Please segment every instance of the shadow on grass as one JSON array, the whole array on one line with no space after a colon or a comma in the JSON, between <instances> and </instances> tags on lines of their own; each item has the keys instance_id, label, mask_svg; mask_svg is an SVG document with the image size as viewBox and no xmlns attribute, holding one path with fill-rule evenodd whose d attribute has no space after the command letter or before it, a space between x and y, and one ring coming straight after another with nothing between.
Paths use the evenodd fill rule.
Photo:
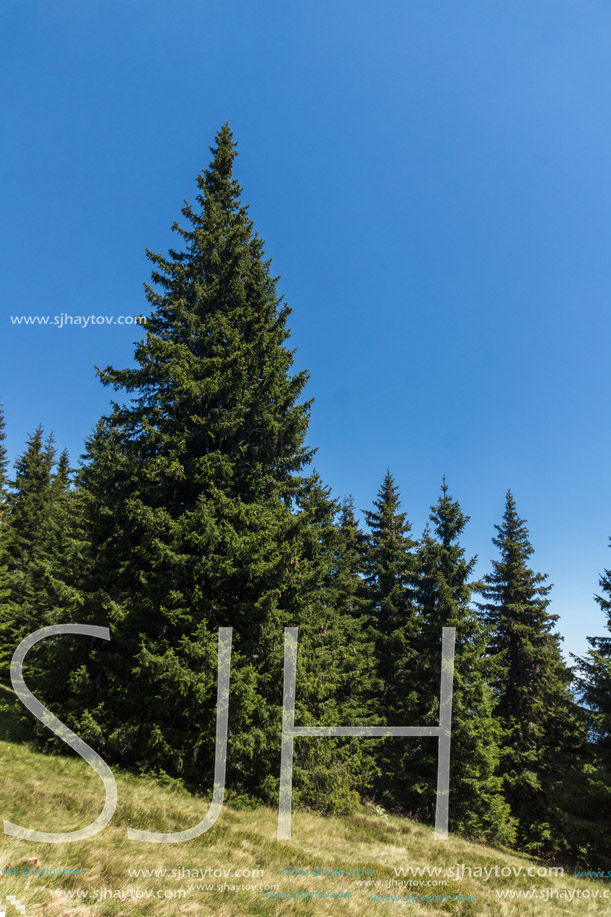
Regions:
<instances>
[{"instance_id":1,"label":"shadow on grass","mask_svg":"<svg viewBox=\"0 0 611 917\"><path fill-rule=\"evenodd\" d=\"M30 741L31 737L28 733L24 725L19 722L11 711L17 702L15 692L11 689L4 685L0 684L0 739L16 743L24 743Z\"/></svg>"}]
</instances>

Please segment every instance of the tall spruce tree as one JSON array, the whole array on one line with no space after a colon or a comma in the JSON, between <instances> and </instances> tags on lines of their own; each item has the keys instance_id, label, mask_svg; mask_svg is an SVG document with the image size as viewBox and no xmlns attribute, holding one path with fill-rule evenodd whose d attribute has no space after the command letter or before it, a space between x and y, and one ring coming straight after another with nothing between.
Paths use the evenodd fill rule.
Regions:
<instances>
[{"instance_id":1,"label":"tall spruce tree","mask_svg":"<svg viewBox=\"0 0 611 917\"><path fill-rule=\"evenodd\" d=\"M418 686L415 665L418 622L416 618L414 595L415 566L414 561L415 540L411 536L411 527L406 513L400 511L400 495L391 471L387 470L372 510L364 511L368 529L364 554L366 594L369 602L369 614L377 661L377 685L378 713L382 723L390 726L415 725ZM409 788L406 784L406 761L411 754L410 740L390 737L379 741L377 749L379 775L375 793L385 805L395 810L403 810Z\"/></svg>"},{"instance_id":2,"label":"tall spruce tree","mask_svg":"<svg viewBox=\"0 0 611 917\"><path fill-rule=\"evenodd\" d=\"M6 438L4 412L0 404L0 622L2 618L2 609L8 598L9 592L7 554L7 525L8 491L8 461L5 443Z\"/></svg>"},{"instance_id":3,"label":"tall spruce tree","mask_svg":"<svg viewBox=\"0 0 611 917\"><path fill-rule=\"evenodd\" d=\"M47 462L48 476L46 470L39 483L45 490L44 507L35 530L30 529L28 546L30 550L27 563L18 566L11 563L8 576L10 601L3 617L13 647L28 634L44 626L68 622L67 610L77 592L74 585L76 573L74 494L71 488L71 470L67 450L62 450L56 465L53 465L55 450L48 442ZM28 654L25 669L28 680L40 684L46 681L55 681L60 659L50 651L48 641L43 641ZM22 539L21 521L23 517L23 502L31 501L31 495L21 493L9 518L8 533L10 545L20 544ZM15 708L16 715L26 723L31 723L31 717L18 703ZM35 729L41 728L37 723Z\"/></svg>"},{"instance_id":4,"label":"tall spruce tree","mask_svg":"<svg viewBox=\"0 0 611 917\"><path fill-rule=\"evenodd\" d=\"M63 449L60 455L50 481L49 497L44 526L44 537L40 551L33 565L32 575L37 609L36 615L40 626L55 623L62 623L65 608L68 607L74 593L75 566L74 535L74 494L71 488L72 471L67 450Z\"/></svg>"},{"instance_id":5,"label":"tall spruce tree","mask_svg":"<svg viewBox=\"0 0 611 917\"><path fill-rule=\"evenodd\" d=\"M387 470L374 504L375 510L364 510L369 533L367 537L366 576L377 631L382 639L387 638L399 627L403 627L413 616L413 574L414 560L413 549L417 543L410 537L411 526L407 520L407 514L400 511L400 495L391 472Z\"/></svg>"},{"instance_id":6,"label":"tall spruce tree","mask_svg":"<svg viewBox=\"0 0 611 917\"><path fill-rule=\"evenodd\" d=\"M501 791L501 781L496 772L498 767L500 731L495 715L495 703L490 683L494 676L494 662L488 654L488 635L471 604L472 593L479 585L471 579L477 558L468 559L459 540L469 520L456 500L452 499L444 478L439 499L431 509L431 529L427 527L420 547L418 563L419 572L417 602L421 625L418 647L418 676L420 687L420 719L423 724L436 725L439 719L439 694L441 663L442 627L456 627L450 769L450 829L471 836L503 841L512 841L515 829ZM437 746L435 740L423 739L416 743L408 772L413 782L412 809L425 821L433 818Z\"/></svg>"},{"instance_id":7,"label":"tall spruce tree","mask_svg":"<svg viewBox=\"0 0 611 917\"><path fill-rule=\"evenodd\" d=\"M584 833L572 796L583 783L581 775L586 764L584 723L571 691L573 680L571 671L563 660L560 647L561 638L553 629L558 616L548 612L550 586L546 585L547 575L534 572L527 563L533 552L525 521L519 517L513 495L508 490L502 523L495 526L498 534L492 541L499 551L499 559L493 561L493 572L484 577L483 602L479 606L491 634L490 652L499 662L493 684L498 704L497 715L502 727L500 773L503 778L505 796L518 823L518 843L532 853L561 855L577 845L566 834Z\"/></svg>"},{"instance_id":8,"label":"tall spruce tree","mask_svg":"<svg viewBox=\"0 0 611 917\"><path fill-rule=\"evenodd\" d=\"M300 626L300 663L296 714L342 716L340 699L347 689L341 665L322 665L313 649L318 635L327 631L327 645L346 646L337 618L325 602L324 522L314 520L314 477L303 472L313 452L304 444L311 403L299 400L308 376L305 371L292 373L293 352L286 347L289 309L279 296L261 241L240 199L242 189L233 175L237 147L227 124L218 132L210 166L197 177L197 206L184 205L185 226L173 225L183 245L166 256L147 252L154 268L147 296L152 308L143 340L135 347L136 368L100 370L101 381L131 397L101 420L89 441L77 488L87 540L81 598L73 604L78 619L111 626L111 643L78 641L62 706L71 725L113 761L209 786L212 778L215 728L217 631L220 626L234 626L227 782L237 790L272 798L279 767L282 693L283 626ZM321 769L329 758L324 741L308 740L311 767L317 754ZM334 791L349 798L353 775L334 774ZM310 780L304 794L312 804L314 789ZM328 796L330 783L321 782L320 797Z\"/></svg>"},{"instance_id":9,"label":"tall spruce tree","mask_svg":"<svg viewBox=\"0 0 611 917\"><path fill-rule=\"evenodd\" d=\"M7 593L0 609L0 678L8 681L10 659L19 642L26 636L41 625L37 612L37 594L34 573L46 549L47 527L51 498L52 471L55 461L55 449L52 436L44 440L41 426L28 438L26 448L15 464L15 476L7 500L5 540L5 560L7 567Z\"/></svg>"},{"instance_id":10,"label":"tall spruce tree","mask_svg":"<svg viewBox=\"0 0 611 917\"><path fill-rule=\"evenodd\" d=\"M347 496L342 502L339 513L338 528L338 541L336 553L335 582L337 593L337 605L343 613L349 614L359 619L363 633L367 630L370 623L370 608L365 580L365 566L366 538L356 518L353 496Z\"/></svg>"},{"instance_id":11,"label":"tall spruce tree","mask_svg":"<svg viewBox=\"0 0 611 917\"><path fill-rule=\"evenodd\" d=\"M588 860L596 868L609 870L611 866L611 784L611 637L607 635L587 638L590 648L584 658L575 657L580 665L579 687L586 707L587 718L593 746L593 762L585 792L579 793L583 813L588 819L592 829L592 836L588 849ZM607 631L611 633L611 570L605 569L599 580L600 593L594 596L606 619L605 624Z\"/></svg>"},{"instance_id":12,"label":"tall spruce tree","mask_svg":"<svg viewBox=\"0 0 611 917\"><path fill-rule=\"evenodd\" d=\"M584 690L588 706L592 713L592 728L599 751L608 759L611 774L611 636L606 635L587 638L590 648L585 658L580 661L583 674L581 685ZM606 618L605 625L608 631L611 632L611 570L604 570L599 580L600 594L595 595L595 600Z\"/></svg>"},{"instance_id":13,"label":"tall spruce tree","mask_svg":"<svg viewBox=\"0 0 611 917\"><path fill-rule=\"evenodd\" d=\"M0 525L2 524L2 520L6 506L8 494L8 469L9 465L5 443L6 437L6 428L4 412L1 404L0 407Z\"/></svg>"},{"instance_id":14,"label":"tall spruce tree","mask_svg":"<svg viewBox=\"0 0 611 917\"><path fill-rule=\"evenodd\" d=\"M360 535L349 500L341 507L315 473L310 484L297 500L307 524L302 527L303 548L299 559L310 581L309 592L313 606L300 639L301 648L297 671L297 715L302 725L363 725L376 723L376 668L372 642L364 624L361 594L362 582L359 572L362 561L358 554ZM328 812L345 812L354 807L360 795L370 789L375 772L375 740L336 739L302 740L298 745L294 772L299 798L304 802Z\"/></svg>"}]
</instances>

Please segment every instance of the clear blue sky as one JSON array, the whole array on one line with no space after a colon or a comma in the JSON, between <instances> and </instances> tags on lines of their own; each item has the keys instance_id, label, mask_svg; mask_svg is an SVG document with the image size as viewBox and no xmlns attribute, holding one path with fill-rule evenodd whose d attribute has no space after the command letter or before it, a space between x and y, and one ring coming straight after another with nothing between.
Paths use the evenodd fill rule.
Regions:
<instances>
[{"instance_id":1,"label":"clear blue sky","mask_svg":"<svg viewBox=\"0 0 611 917\"><path fill-rule=\"evenodd\" d=\"M471 519L464 541L484 573L494 552L490 540L509 486L530 526L536 568L549 574L566 650L584 651L586 635L603 632L603 616L592 599L602 568L611 565L611 448L609 351L611 278L611 4L604 2L457 0L331 0L240 2L98 0L4 0L1 26L2 348L0 400L5 404L11 457L21 451L25 437L40 421L75 458L111 394L98 383L92 365L128 364L137 334L132 327L38 328L12 326L9 315L135 315L146 308L142 287L150 272L143 248L164 251L178 240L168 231L185 197L193 199L195 174L208 162L208 146L221 123L228 119L239 142L238 176L289 303L297 366L310 368L314 408L309 441L319 447L315 465L338 496L352 491L358 507L369 507L388 465L396 476L415 532L421 531L443 475Z\"/></svg>"}]
</instances>

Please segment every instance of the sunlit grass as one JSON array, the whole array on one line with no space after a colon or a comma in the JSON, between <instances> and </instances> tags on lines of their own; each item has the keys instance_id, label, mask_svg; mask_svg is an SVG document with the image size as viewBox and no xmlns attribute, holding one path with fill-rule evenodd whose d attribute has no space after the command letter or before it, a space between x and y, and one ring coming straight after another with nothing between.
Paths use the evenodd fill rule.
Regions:
<instances>
[{"instance_id":1,"label":"sunlit grass","mask_svg":"<svg viewBox=\"0 0 611 917\"><path fill-rule=\"evenodd\" d=\"M199 839L176 846L128 842L126 826L152 831L182 830L199 822L207 810L207 801L158 785L155 781L115 771L119 795L118 809L109 827L90 840L69 844L33 844L2 835L0 839L0 868L82 868L84 875L56 877L0 876L0 911L4 910L7 895L15 895L25 907L25 917L44 914L48 917L190 915L205 917L283 917L287 915L317 915L450 914L468 917L483 915L609 914L611 899L602 899L605 883L581 881L571 877L466 879L438 887L411 885L412 892L475 895L475 901L429 902L373 902L370 894L405 891L385 884L396 879L394 866L450 866L460 862L472 867L541 865L531 860L457 838L435 843L431 830L408 820L379 815L367 808L350 818L327 818L300 811L293 815L293 839L289 842L276 840L277 812L267 807L244 811L225 805L217 824ZM86 825L100 813L104 797L102 782L80 758L43 755L27 743L7 714L0 715L0 800L3 819L42 831L69 831ZM53 899L51 890L148 890L156 893L221 882L230 884L277 885L281 892L350 892L353 898L304 900L263 898L261 890L193 891L181 899L79 901ZM263 878L129 878L129 869L184 869L264 870ZM596 889L600 899L500 901L496 889ZM284 876L282 868L372 869L372 875L363 878L383 883L377 888L359 887L355 876ZM6 917L18 914L10 903L6 908Z\"/></svg>"}]
</instances>

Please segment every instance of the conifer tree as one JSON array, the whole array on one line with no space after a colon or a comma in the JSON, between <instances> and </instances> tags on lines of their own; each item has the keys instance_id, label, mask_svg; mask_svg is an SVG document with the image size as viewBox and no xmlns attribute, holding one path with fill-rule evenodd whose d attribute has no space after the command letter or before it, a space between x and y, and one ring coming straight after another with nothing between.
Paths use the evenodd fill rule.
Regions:
<instances>
[{"instance_id":1,"label":"conifer tree","mask_svg":"<svg viewBox=\"0 0 611 917\"><path fill-rule=\"evenodd\" d=\"M2 618L2 609L6 602L9 594L8 577L8 567L6 553L6 540L7 528L6 519L8 495L8 461L5 443L5 420L1 404L0 407L0 622Z\"/></svg>"},{"instance_id":2,"label":"conifer tree","mask_svg":"<svg viewBox=\"0 0 611 917\"><path fill-rule=\"evenodd\" d=\"M386 721L379 715L379 699L382 691L376 654L375 631L372 626L370 603L365 579L366 565L366 537L356 519L353 498L349 496L342 501L335 533L332 602L343 619L350 619L345 625L349 629L353 656L358 656L357 663L350 676L359 701L358 708L351 712L363 724L382 724ZM375 757L373 745L370 753ZM365 780L364 787L369 787Z\"/></svg>"},{"instance_id":3,"label":"conifer tree","mask_svg":"<svg viewBox=\"0 0 611 917\"><path fill-rule=\"evenodd\" d=\"M586 707L588 723L593 743L593 761L585 793L581 792L579 796L583 814L588 818L591 829L591 838L588 847L588 860L596 869L611 869L611 857L609 853L611 846L611 638L607 635L588 638L590 648L584 658L575 657L580 665L579 687ZM606 619L605 623L607 631L611 631L611 570L605 569L599 580L600 593L594 596Z\"/></svg>"},{"instance_id":4,"label":"conifer tree","mask_svg":"<svg viewBox=\"0 0 611 917\"><path fill-rule=\"evenodd\" d=\"M343 500L339 514L337 558L334 577L337 591L337 605L343 613L350 614L360 620L363 633L370 623L369 608L365 579L365 566L366 538L356 519L353 496L348 496Z\"/></svg>"},{"instance_id":5,"label":"conifer tree","mask_svg":"<svg viewBox=\"0 0 611 917\"><path fill-rule=\"evenodd\" d=\"M416 543L410 536L411 528L405 513L400 512L400 496L392 474L387 470L372 511L365 511L365 517L370 532L367 538L366 577L376 621L376 628L382 638L388 637L399 627L404 626L413 615L413 549Z\"/></svg>"},{"instance_id":6,"label":"conifer tree","mask_svg":"<svg viewBox=\"0 0 611 917\"><path fill-rule=\"evenodd\" d=\"M479 606L490 632L490 652L499 661L493 684L498 704L497 715L502 726L500 772L503 778L505 796L519 825L518 843L532 853L561 854L570 846L561 837L567 833L574 804L570 799L571 789L575 790L579 781L578 768L584 766L584 726L571 691L572 672L562 659L559 635L553 631L557 616L548 611L551 586L546 585L547 575L534 572L527 563L533 552L525 521L519 517L513 495L508 490L502 523L495 526L498 534L492 541L499 551L499 559L493 561L493 572L484 577L483 602ZM577 821L573 820L571 830L578 831Z\"/></svg>"},{"instance_id":7,"label":"conifer tree","mask_svg":"<svg viewBox=\"0 0 611 917\"><path fill-rule=\"evenodd\" d=\"M314 477L303 472L313 452L304 444L311 403L300 400L308 373L292 372L293 352L286 347L289 309L281 298L233 173L237 147L227 124L218 132L210 166L198 176L196 205L183 206L184 226L173 224L183 246L166 257L150 252L153 284L145 289L151 308L144 339L135 347L136 368L101 370L102 382L126 393L130 400L102 418L89 441L77 489L88 544L80 597L72 606L79 619L111 626L111 643L79 641L62 707L71 726L113 761L207 785L212 779L215 728L217 628L234 627L227 783L240 791L266 796L274 791L280 752L283 626L300 626L300 677L297 706L315 717L323 705L334 714L343 688L337 684L342 665L319 665L312 648L315 631L324 632L330 611L326 604L321 523L312 524ZM325 741L309 742L311 763L318 747L321 762L327 754ZM330 617L327 628L334 631L338 616ZM313 802L311 781L305 796Z\"/></svg>"},{"instance_id":8,"label":"conifer tree","mask_svg":"<svg viewBox=\"0 0 611 917\"><path fill-rule=\"evenodd\" d=\"M8 462L7 453L5 445L6 434L4 412L0 404L0 526L5 511L8 494Z\"/></svg>"},{"instance_id":9,"label":"conifer tree","mask_svg":"<svg viewBox=\"0 0 611 917\"><path fill-rule=\"evenodd\" d=\"M585 659L581 660L584 677L581 684L586 693L586 700L593 715L592 726L599 751L609 758L609 762L611 766L611 635L588 637L590 648ZM611 570L604 570L599 580L600 594L595 595L595 599L606 618L605 624L608 631L611 632Z\"/></svg>"},{"instance_id":10,"label":"conifer tree","mask_svg":"<svg viewBox=\"0 0 611 917\"><path fill-rule=\"evenodd\" d=\"M56 623L62 623L64 610L69 604L73 593L73 584L76 575L74 553L74 494L71 488L72 471L67 450L61 452L51 479L47 512L44 527L44 541L33 568L32 575L35 585L37 616L40 626Z\"/></svg>"},{"instance_id":11,"label":"conifer tree","mask_svg":"<svg viewBox=\"0 0 611 917\"><path fill-rule=\"evenodd\" d=\"M8 667L13 653L21 639L40 626L36 614L36 590L32 572L45 551L46 531L51 495L52 470L55 459L55 450L51 436L44 442L42 428L38 427L28 439L25 452L15 462L15 478L8 496L6 513L3 522L5 558L7 570L6 595L0 610L0 677L8 681Z\"/></svg>"},{"instance_id":12,"label":"conifer tree","mask_svg":"<svg viewBox=\"0 0 611 917\"><path fill-rule=\"evenodd\" d=\"M423 724L437 725L439 718L439 697L442 627L456 627L450 769L450 829L470 836L506 841L513 840L514 827L501 794L501 781L496 774L499 758L500 729L495 718L495 704L490 682L494 676L494 663L488 654L488 636L471 605L471 597L478 584L471 579L477 558L468 559L459 541L469 519L450 495L444 478L438 502L431 509L430 521L432 529L426 528L419 552L418 609L421 625L418 649L421 712L419 717ZM433 818L437 744L435 740L423 739L416 743L409 774L413 781L413 810L425 821Z\"/></svg>"},{"instance_id":13,"label":"conifer tree","mask_svg":"<svg viewBox=\"0 0 611 917\"><path fill-rule=\"evenodd\" d=\"M415 725L416 699L418 688L415 664L418 625L414 601L414 549L416 542L410 537L411 527L406 513L400 511L400 496L392 474L387 470L372 511L364 511L369 532L366 538L365 563L365 580L370 608L369 613L377 660L378 684L378 713L384 725ZM410 740L389 737L379 741L377 748L378 769L377 794L384 805L397 810L403 809L409 787L405 783L405 761L411 754Z\"/></svg>"},{"instance_id":14,"label":"conifer tree","mask_svg":"<svg viewBox=\"0 0 611 917\"><path fill-rule=\"evenodd\" d=\"M19 599L7 608L7 621L14 645L34 630L53 624L68 623L70 616L67 611L78 592L74 586L78 568L75 532L74 493L71 488L71 470L67 451L63 450L55 466L51 466L44 511L25 573L24 586ZM52 651L47 639L36 646L28 655L26 669L28 680L42 686L47 682L56 682L58 668L64 669L58 650L60 643ZM30 716L19 703L14 710L19 719L32 726ZM9 577L9 585L15 586L15 570ZM14 601L17 597L13 588L10 592ZM35 731L42 731L36 722ZM10 524L9 535L14 530Z\"/></svg>"},{"instance_id":15,"label":"conifer tree","mask_svg":"<svg viewBox=\"0 0 611 917\"><path fill-rule=\"evenodd\" d=\"M361 560L357 553L360 535L349 500L341 508L315 472L311 482L297 500L306 524L302 526L303 549L300 553L300 562L309 581L310 601L314 604L300 632L300 654L298 658L296 716L300 725L364 725L377 723L375 707L376 669L372 642L363 624L363 608L359 593L363 582L358 574ZM300 800L328 812L349 811L357 802L358 796L369 789L375 770L375 743L357 738L300 740L297 747L294 775Z\"/></svg>"}]
</instances>

